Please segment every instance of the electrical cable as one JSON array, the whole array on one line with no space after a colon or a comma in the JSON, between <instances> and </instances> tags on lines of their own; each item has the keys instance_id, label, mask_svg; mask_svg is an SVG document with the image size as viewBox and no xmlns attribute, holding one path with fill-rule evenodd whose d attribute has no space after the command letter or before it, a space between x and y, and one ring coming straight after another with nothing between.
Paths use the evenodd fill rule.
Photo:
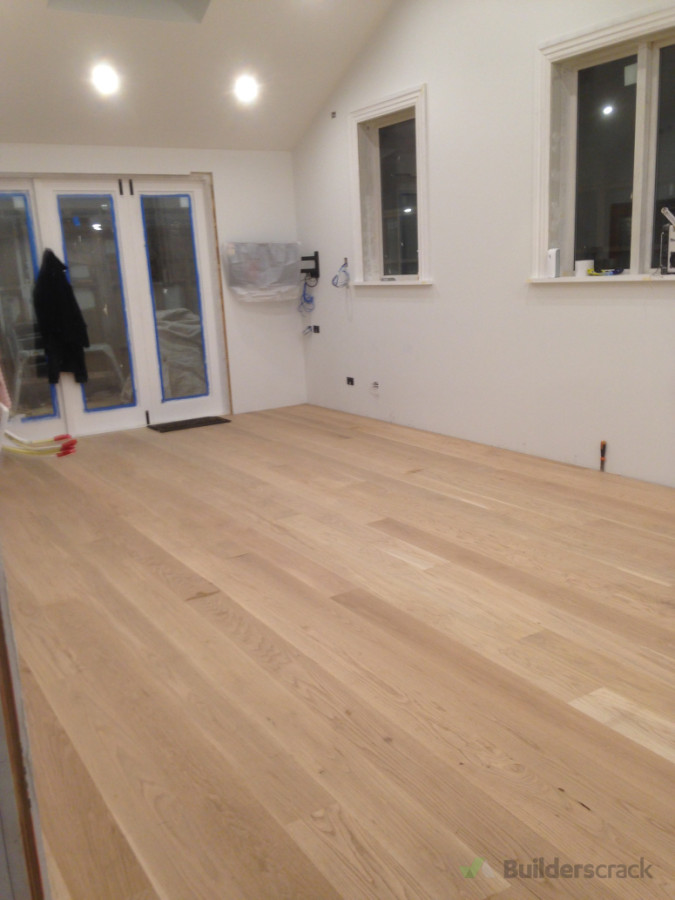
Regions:
<instances>
[{"instance_id":1,"label":"electrical cable","mask_svg":"<svg viewBox=\"0 0 675 900\"><path fill-rule=\"evenodd\" d=\"M316 279L310 279L306 278L303 284L303 289L301 299L298 308L301 314L305 315L313 311L315 307L315 301L313 295L309 293L308 287L311 280L315 283L312 286L316 285L317 281Z\"/></svg>"},{"instance_id":2,"label":"electrical cable","mask_svg":"<svg viewBox=\"0 0 675 900\"><path fill-rule=\"evenodd\" d=\"M53 439L39 440L28 440L23 438L11 431L6 429L0 442L0 450L18 455L38 457L54 456L59 458L76 452L77 439L72 437L68 434L57 435Z\"/></svg>"},{"instance_id":3,"label":"electrical cable","mask_svg":"<svg viewBox=\"0 0 675 900\"><path fill-rule=\"evenodd\" d=\"M340 267L337 273L333 278L331 283L336 288L348 286L350 282L350 274L347 267L347 261L345 258L345 261Z\"/></svg>"}]
</instances>

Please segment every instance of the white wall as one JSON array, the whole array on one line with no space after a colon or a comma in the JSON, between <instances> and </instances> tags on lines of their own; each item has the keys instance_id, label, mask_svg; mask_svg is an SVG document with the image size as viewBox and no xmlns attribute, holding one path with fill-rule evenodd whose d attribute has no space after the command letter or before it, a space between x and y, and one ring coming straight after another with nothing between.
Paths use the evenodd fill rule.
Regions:
<instances>
[{"instance_id":1,"label":"white wall","mask_svg":"<svg viewBox=\"0 0 675 900\"><path fill-rule=\"evenodd\" d=\"M295 203L290 154L281 152L206 151L135 148L0 144L0 173L53 174L83 173L125 175L154 175L210 172L213 176L217 225L220 244L230 241L296 241ZM225 312L234 413L295 404L306 401L306 384L301 335L304 324L294 304L245 304L234 299L224 283Z\"/></svg>"},{"instance_id":2,"label":"white wall","mask_svg":"<svg viewBox=\"0 0 675 900\"><path fill-rule=\"evenodd\" d=\"M581 465L598 467L600 440L608 441L607 470L675 486L675 284L529 285L531 268L536 59L538 45L629 14L663 8L664 0L422 0L397 2L369 48L319 115L294 155L300 239L320 249L323 276L316 292L315 321L322 332L304 339L310 402ZM348 112L424 82L428 87L428 125L433 287L334 289L329 281L345 257L353 256L349 186ZM345 386L348 374L356 379L355 387ZM375 379L381 384L378 393L369 388Z\"/></svg>"}]
</instances>

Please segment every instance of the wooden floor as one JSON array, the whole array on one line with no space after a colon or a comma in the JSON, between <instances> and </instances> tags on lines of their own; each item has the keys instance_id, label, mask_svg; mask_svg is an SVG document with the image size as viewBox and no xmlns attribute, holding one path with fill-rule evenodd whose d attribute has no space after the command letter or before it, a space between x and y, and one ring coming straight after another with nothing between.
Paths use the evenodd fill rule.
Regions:
<instances>
[{"instance_id":1,"label":"wooden floor","mask_svg":"<svg viewBox=\"0 0 675 900\"><path fill-rule=\"evenodd\" d=\"M81 440L77 455L61 460L3 458L0 462L0 533L19 650L42 822L55 900L391 900L577 898L655 900L675 897L675 491L326 410L304 406L234 417L233 423L164 434L143 430ZM581 866L597 866L591 880Z\"/></svg>"}]
</instances>

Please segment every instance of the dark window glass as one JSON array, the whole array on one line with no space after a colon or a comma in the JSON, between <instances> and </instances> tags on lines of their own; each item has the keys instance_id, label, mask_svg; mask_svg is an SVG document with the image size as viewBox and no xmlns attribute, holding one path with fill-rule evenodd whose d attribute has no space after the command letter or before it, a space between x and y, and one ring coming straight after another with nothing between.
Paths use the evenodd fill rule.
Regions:
<instances>
[{"instance_id":1,"label":"dark window glass","mask_svg":"<svg viewBox=\"0 0 675 900\"><path fill-rule=\"evenodd\" d=\"M593 259L597 268L630 268L630 257L635 131L637 56L632 56L580 70L578 74L577 163L575 221L575 259Z\"/></svg>"},{"instance_id":2,"label":"dark window glass","mask_svg":"<svg viewBox=\"0 0 675 900\"><path fill-rule=\"evenodd\" d=\"M411 118L404 121L379 128L379 136L382 215L383 275L389 276L418 274L417 185L415 119Z\"/></svg>"}]
</instances>

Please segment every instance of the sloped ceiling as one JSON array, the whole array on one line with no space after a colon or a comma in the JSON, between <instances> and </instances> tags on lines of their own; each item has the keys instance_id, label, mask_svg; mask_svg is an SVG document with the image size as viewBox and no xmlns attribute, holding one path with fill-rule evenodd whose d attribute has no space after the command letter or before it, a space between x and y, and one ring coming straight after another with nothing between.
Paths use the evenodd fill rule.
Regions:
<instances>
[{"instance_id":1,"label":"sloped ceiling","mask_svg":"<svg viewBox=\"0 0 675 900\"><path fill-rule=\"evenodd\" d=\"M132 18L146 18L163 21L201 21L210 3L210 0L47 0L48 8L84 13L94 13L108 15L119 15Z\"/></svg>"},{"instance_id":2,"label":"sloped ceiling","mask_svg":"<svg viewBox=\"0 0 675 900\"><path fill-rule=\"evenodd\" d=\"M393 0L160 0L0 0L0 142L85 144L220 149L286 150L294 147L355 56L368 43ZM93 91L89 82L91 66L100 60L114 64L122 78L122 91L113 97L102 98ZM243 71L255 74L262 84L260 100L252 107L242 107L231 94L234 78Z\"/></svg>"}]
</instances>

